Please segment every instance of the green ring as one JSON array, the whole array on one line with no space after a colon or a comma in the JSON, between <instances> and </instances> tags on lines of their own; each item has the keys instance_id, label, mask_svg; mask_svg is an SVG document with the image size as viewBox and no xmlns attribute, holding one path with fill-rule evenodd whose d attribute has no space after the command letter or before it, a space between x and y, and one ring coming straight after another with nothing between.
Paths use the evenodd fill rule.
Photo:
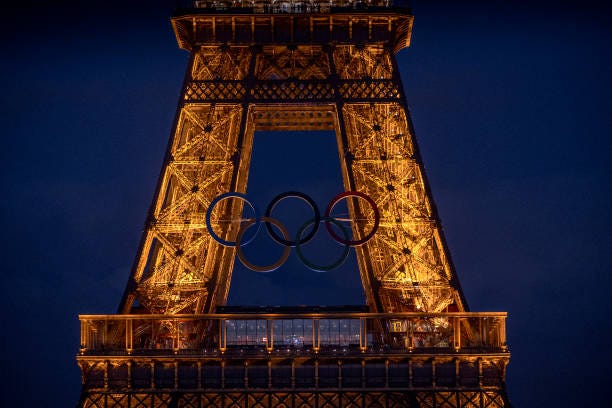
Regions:
<instances>
[{"instance_id":1,"label":"green ring","mask_svg":"<svg viewBox=\"0 0 612 408\"><path fill-rule=\"evenodd\" d=\"M348 256L351 247L345 243L344 246L344 251L339 260L329 265L322 266L314 264L307 260L302 253L300 246L300 241L303 233L306 228L316 222L316 219L311 219L302 225L296 234L295 247L298 257L306 267L316 272L327 272L337 268L345 262ZM349 237L348 233L343 225L332 217L321 217L319 222L330 222L338 226L342 231L344 238L348 242Z\"/></svg>"}]
</instances>

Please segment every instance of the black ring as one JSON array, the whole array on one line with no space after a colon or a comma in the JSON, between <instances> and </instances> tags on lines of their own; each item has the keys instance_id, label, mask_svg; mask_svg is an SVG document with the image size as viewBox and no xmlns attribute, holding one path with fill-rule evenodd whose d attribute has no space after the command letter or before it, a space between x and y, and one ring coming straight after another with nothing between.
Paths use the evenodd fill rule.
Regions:
<instances>
[{"instance_id":1,"label":"black ring","mask_svg":"<svg viewBox=\"0 0 612 408\"><path fill-rule=\"evenodd\" d=\"M271 201L266 210L265 215L267 217L271 217L271 213L277 204L284 199L291 197L299 198L306 202L313 210L314 214L314 220L313 218L314 226L310 233L303 238L299 238L299 245L303 245L313 239L319 227L320 219L321 219L319 210L313 199L304 193L293 191L288 191L278 195ZM269 223L265 221L265 225L269 235L274 241L282 245L291 247L295 247L297 243L297 239L296 241L287 240L277 234Z\"/></svg>"}]
</instances>

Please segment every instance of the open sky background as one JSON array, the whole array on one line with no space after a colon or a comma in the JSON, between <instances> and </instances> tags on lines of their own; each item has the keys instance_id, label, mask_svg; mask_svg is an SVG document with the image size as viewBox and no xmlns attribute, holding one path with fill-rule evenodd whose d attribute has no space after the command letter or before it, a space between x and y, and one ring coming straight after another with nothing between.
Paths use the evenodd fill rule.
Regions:
<instances>
[{"instance_id":1,"label":"open sky background","mask_svg":"<svg viewBox=\"0 0 612 408\"><path fill-rule=\"evenodd\" d=\"M468 302L473 311L509 311L508 339L512 353L508 374L508 393L515 407L575 407L606 406L610 398L611 342L610 304L611 272L611 83L612 15L604 2L421 1L411 1L415 19L412 47L397 56L425 165L451 252ZM80 375L74 359L79 344L78 313L114 313L129 273L170 132L188 54L177 49L169 21L172 2L144 1L57 2L26 1L3 7L0 42L0 114L2 126L0 223L2 232L0 367L1 407L75 406L80 390ZM341 189L338 156L330 133L289 135L257 133L249 190L263 208L273 196L291 187L312 194L322 206ZM292 260L284 271L262 276L237 268L230 295L231 304L332 304L359 303L363 297L356 272L350 263L339 273L313 274Z\"/></svg>"}]
</instances>

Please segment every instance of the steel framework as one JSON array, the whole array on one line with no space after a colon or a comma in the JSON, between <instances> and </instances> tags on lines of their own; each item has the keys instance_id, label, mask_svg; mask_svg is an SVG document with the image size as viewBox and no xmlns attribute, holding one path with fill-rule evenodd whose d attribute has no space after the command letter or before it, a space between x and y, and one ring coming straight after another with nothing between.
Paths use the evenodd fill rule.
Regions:
<instances>
[{"instance_id":1,"label":"steel framework","mask_svg":"<svg viewBox=\"0 0 612 408\"><path fill-rule=\"evenodd\" d=\"M410 44L413 17L408 9L379 0L369 2L256 0L247 2L197 1L179 10L171 20L179 46L191 53L167 154L131 275L117 316L82 316L81 350L78 360L83 372L82 407L218 406L265 407L329 406L508 407L504 383L509 354L505 344L505 317L470 314L445 243L416 142L394 54ZM374 199L380 211L379 230L369 242L355 249L369 315L259 315L268 329L264 337L270 342L275 321L313 319L309 355L278 355L274 346L267 344L247 358L224 344L226 323L240 318L214 313L227 300L236 248L222 246L210 237L205 222L206 211L215 197L224 192L246 192L254 130L333 130L336 134L345 190L362 191ZM339 354L337 348L327 355L316 345L320 321L355 318L362 323L358 350ZM348 204L353 218L367 221L352 225L352 234L358 240L372 228L372 210L356 201ZM450 332L446 340L415 348L414 330L420 320L429 322L422 335L437 338ZM229 240L236 238L238 226L213 220L220 235ZM239 219L242 207L226 201L219 213ZM296 383L296 368L309 370L312 382ZM495 345L482 343L486 333L495 337ZM474 347L462 345L460 338L477 340ZM266 381L254 387L253 371ZM377 338L367 339L366 326ZM400 341L399 350L387 349ZM319 373L321 365L326 366L325 376ZM326 387L318 380L327 377Z\"/></svg>"}]
</instances>

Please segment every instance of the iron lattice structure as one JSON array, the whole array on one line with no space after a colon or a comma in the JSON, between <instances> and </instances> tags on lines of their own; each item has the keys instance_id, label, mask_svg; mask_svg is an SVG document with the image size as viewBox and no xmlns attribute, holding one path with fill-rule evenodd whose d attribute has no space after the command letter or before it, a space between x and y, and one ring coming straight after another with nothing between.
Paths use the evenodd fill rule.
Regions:
<instances>
[{"instance_id":1,"label":"iron lattice structure","mask_svg":"<svg viewBox=\"0 0 612 408\"><path fill-rule=\"evenodd\" d=\"M139 251L117 316L82 316L81 351L78 360L83 372L82 407L123 406L321 407L325 406L506 407L504 380L509 355L505 343L505 315L470 314L452 265L423 170L394 54L410 44L413 17L408 9L380 1L366 3L316 1L306 2L262 1L235 3L196 1L191 7L180 9L172 19L178 45L191 53L171 138ZM380 229L369 242L355 249L369 314L270 314L248 319L239 313L225 316L215 313L227 300L236 250L213 241L205 224L206 211L215 197L224 192L246 192L254 130L333 130L336 134L345 191L362 191L375 200L380 212ZM278 355L273 342L286 346L273 328L302 321L301 347L299 352L289 343L288 355ZM353 218L371 220L352 226L353 237L362 238L372 227L371 209L354 202L348 206ZM227 327L243 327L260 340L245 345L239 336L227 342ZM338 326L338 337L321 342L321 322ZM224 239L234 240L240 227L231 223L217 225ZM228 202L221 206L221 214L239 219L243 208ZM297 381L296 369L309 371L312 381ZM340 334L359 323L359 332ZM302 324L312 319L307 331Z\"/></svg>"}]
</instances>

